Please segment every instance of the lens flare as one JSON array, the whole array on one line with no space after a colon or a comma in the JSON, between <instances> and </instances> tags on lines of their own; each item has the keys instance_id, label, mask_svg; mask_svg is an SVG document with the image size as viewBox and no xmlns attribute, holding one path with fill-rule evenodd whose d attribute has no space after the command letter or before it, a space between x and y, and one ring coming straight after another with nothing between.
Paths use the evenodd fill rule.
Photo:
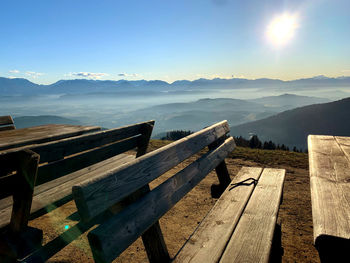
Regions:
<instances>
[{"instance_id":1,"label":"lens flare","mask_svg":"<svg viewBox=\"0 0 350 263\"><path fill-rule=\"evenodd\" d=\"M273 45L278 46L282 46L290 42L290 41L293 37L297 28L298 28L297 19L297 15L284 14L274 18L268 26L267 31L267 36Z\"/></svg>"}]
</instances>

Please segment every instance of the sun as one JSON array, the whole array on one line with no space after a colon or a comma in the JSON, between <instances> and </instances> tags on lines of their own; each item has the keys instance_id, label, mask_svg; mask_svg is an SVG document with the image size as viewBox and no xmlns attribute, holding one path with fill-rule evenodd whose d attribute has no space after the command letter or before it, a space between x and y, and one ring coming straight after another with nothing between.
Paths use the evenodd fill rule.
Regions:
<instances>
[{"instance_id":1,"label":"sun","mask_svg":"<svg viewBox=\"0 0 350 263\"><path fill-rule=\"evenodd\" d=\"M297 17L298 16L285 13L281 15L274 18L268 26L267 31L267 36L273 45L278 46L283 46L290 42L290 41L293 37L298 26L297 21Z\"/></svg>"}]
</instances>

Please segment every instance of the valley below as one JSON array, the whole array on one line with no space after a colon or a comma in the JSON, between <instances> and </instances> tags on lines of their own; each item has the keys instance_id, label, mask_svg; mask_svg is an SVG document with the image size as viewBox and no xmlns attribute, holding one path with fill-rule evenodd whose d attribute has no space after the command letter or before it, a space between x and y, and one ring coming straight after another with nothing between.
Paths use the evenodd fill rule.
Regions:
<instances>
[{"instance_id":1,"label":"valley below","mask_svg":"<svg viewBox=\"0 0 350 263\"><path fill-rule=\"evenodd\" d=\"M292 81L284 81L268 79L247 80L243 79L215 79L211 80L201 79L193 81L176 81L170 84L162 81L125 81L100 81L79 79L73 80L62 80L50 85L38 85L23 79L12 79L0 78L0 115L10 115L14 117L15 125L19 128L51 123L90 125L97 125L107 129L152 119L156 121L153 133L153 138L163 138L167 131L178 130L196 131L221 120L227 120L232 128L231 134L249 139L253 135L257 135L261 140L266 141L272 140L275 144L284 144L291 148L295 146L299 149L305 149L307 133L318 133L340 135L350 134L350 129L344 122L350 106L344 101L338 107L337 100L350 96L350 78L304 79ZM322 121L316 112L323 109ZM325 113L332 108L332 114ZM323 129L324 126L333 128ZM312 122L314 128L309 127Z\"/></svg>"}]
</instances>

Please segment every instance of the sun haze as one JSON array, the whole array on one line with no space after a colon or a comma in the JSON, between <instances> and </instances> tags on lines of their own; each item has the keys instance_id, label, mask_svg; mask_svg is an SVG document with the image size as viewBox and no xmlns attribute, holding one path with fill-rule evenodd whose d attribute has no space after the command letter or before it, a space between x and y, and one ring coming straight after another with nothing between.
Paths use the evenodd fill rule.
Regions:
<instances>
[{"instance_id":1,"label":"sun haze","mask_svg":"<svg viewBox=\"0 0 350 263\"><path fill-rule=\"evenodd\" d=\"M286 13L276 17L272 20L268 26L267 31L267 36L269 40L274 46L278 46L279 47L288 44L295 34L295 32L298 26L297 22L297 18L296 15L291 15Z\"/></svg>"}]
</instances>

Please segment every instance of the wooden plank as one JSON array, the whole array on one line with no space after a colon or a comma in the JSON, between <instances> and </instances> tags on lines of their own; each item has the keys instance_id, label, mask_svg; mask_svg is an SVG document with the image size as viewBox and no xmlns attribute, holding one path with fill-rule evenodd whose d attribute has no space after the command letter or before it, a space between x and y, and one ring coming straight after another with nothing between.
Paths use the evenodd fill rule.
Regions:
<instances>
[{"instance_id":1,"label":"wooden plank","mask_svg":"<svg viewBox=\"0 0 350 263\"><path fill-rule=\"evenodd\" d=\"M2 131L15 130L15 126L13 125L9 125L7 126L0 126L0 131Z\"/></svg>"},{"instance_id":2,"label":"wooden plank","mask_svg":"<svg viewBox=\"0 0 350 263\"><path fill-rule=\"evenodd\" d=\"M205 262L218 262L222 255L225 248L248 201L255 187L255 180L259 180L261 174L263 169L256 167L243 167L234 178L231 183L215 204L212 209L201 223L194 234L190 238L178 253L173 262L178 263L196 262L200 263Z\"/></svg>"},{"instance_id":3,"label":"wooden plank","mask_svg":"<svg viewBox=\"0 0 350 263\"><path fill-rule=\"evenodd\" d=\"M315 243L320 236L332 236L346 239L350 239L350 183L350 160L347 154L349 141L338 137L337 140L332 136L320 136L310 135L308 138L309 158L310 178L312 209L314 232L314 239ZM340 142L342 146L337 143Z\"/></svg>"},{"instance_id":4,"label":"wooden plank","mask_svg":"<svg viewBox=\"0 0 350 263\"><path fill-rule=\"evenodd\" d=\"M84 180L91 179L95 175L107 171L114 169L116 167L131 161L135 158L134 156L125 154L121 154L114 157L86 168L65 176L44 184L35 187L31 210L31 214L38 211L63 198L68 197L71 195L72 186ZM0 200L0 204L2 208L0 210L0 228L6 226L10 221L11 212L12 208L12 198L9 198L5 200Z\"/></svg>"},{"instance_id":5,"label":"wooden plank","mask_svg":"<svg viewBox=\"0 0 350 263\"><path fill-rule=\"evenodd\" d=\"M141 136L139 135L99 148L77 155L66 158L62 160L58 161L39 167L36 185L39 185L53 180L73 172L102 161L109 158L135 148L138 144L138 142Z\"/></svg>"},{"instance_id":6,"label":"wooden plank","mask_svg":"<svg viewBox=\"0 0 350 263\"><path fill-rule=\"evenodd\" d=\"M144 127L153 126L155 121L150 121L144 122L126 126L108 130L101 131L84 135L77 137L70 138L64 139L57 141L39 145L33 146L29 148L37 153L41 156L41 162L48 162L57 160L61 159L66 156L92 149L104 145L114 143L117 141L132 137L142 133Z\"/></svg>"},{"instance_id":7,"label":"wooden plank","mask_svg":"<svg viewBox=\"0 0 350 263\"><path fill-rule=\"evenodd\" d=\"M0 126L3 125L9 125L14 124L13 120L11 116L0 116Z\"/></svg>"},{"instance_id":8,"label":"wooden plank","mask_svg":"<svg viewBox=\"0 0 350 263\"><path fill-rule=\"evenodd\" d=\"M232 136L223 144L213 151L207 153L198 159L154 189L149 193L111 218L92 231L88 234L89 242L93 252L94 258L96 262L110 262L122 252L173 206L186 194L195 186L212 170L234 149L234 142Z\"/></svg>"},{"instance_id":9,"label":"wooden plank","mask_svg":"<svg viewBox=\"0 0 350 263\"><path fill-rule=\"evenodd\" d=\"M104 173L94 180L89 181L80 184L73 187L73 195L80 215L83 220L89 220L96 216L107 208L118 202L129 195L158 177L179 163L186 159L206 146L229 132L229 127L227 121L223 121L177 141L138 158L132 162L118 168L113 171Z\"/></svg>"},{"instance_id":10,"label":"wooden plank","mask_svg":"<svg viewBox=\"0 0 350 263\"><path fill-rule=\"evenodd\" d=\"M100 127L94 126L65 125L55 124L48 124L50 125L45 125L13 130L3 131L1 132L0 141L0 151L3 151L7 149L21 147L26 145L42 143L80 135L90 132L96 131L100 130Z\"/></svg>"},{"instance_id":11,"label":"wooden plank","mask_svg":"<svg viewBox=\"0 0 350 263\"><path fill-rule=\"evenodd\" d=\"M145 123L140 129L140 133L142 134L142 138L139 141L138 150L136 156L137 157L139 157L145 154L146 154L147 149L151 135L153 130L154 124L154 122L148 122L150 123Z\"/></svg>"},{"instance_id":12,"label":"wooden plank","mask_svg":"<svg viewBox=\"0 0 350 263\"><path fill-rule=\"evenodd\" d=\"M282 194L285 175L285 170L281 169L273 169L265 168L243 213L220 260L220 263L233 262L269 262L270 253L273 237L275 227Z\"/></svg>"},{"instance_id":13,"label":"wooden plank","mask_svg":"<svg viewBox=\"0 0 350 263\"><path fill-rule=\"evenodd\" d=\"M346 157L349 161L350 163L350 137L336 136L335 135L335 139L339 145L341 149L344 153Z\"/></svg>"}]
</instances>

